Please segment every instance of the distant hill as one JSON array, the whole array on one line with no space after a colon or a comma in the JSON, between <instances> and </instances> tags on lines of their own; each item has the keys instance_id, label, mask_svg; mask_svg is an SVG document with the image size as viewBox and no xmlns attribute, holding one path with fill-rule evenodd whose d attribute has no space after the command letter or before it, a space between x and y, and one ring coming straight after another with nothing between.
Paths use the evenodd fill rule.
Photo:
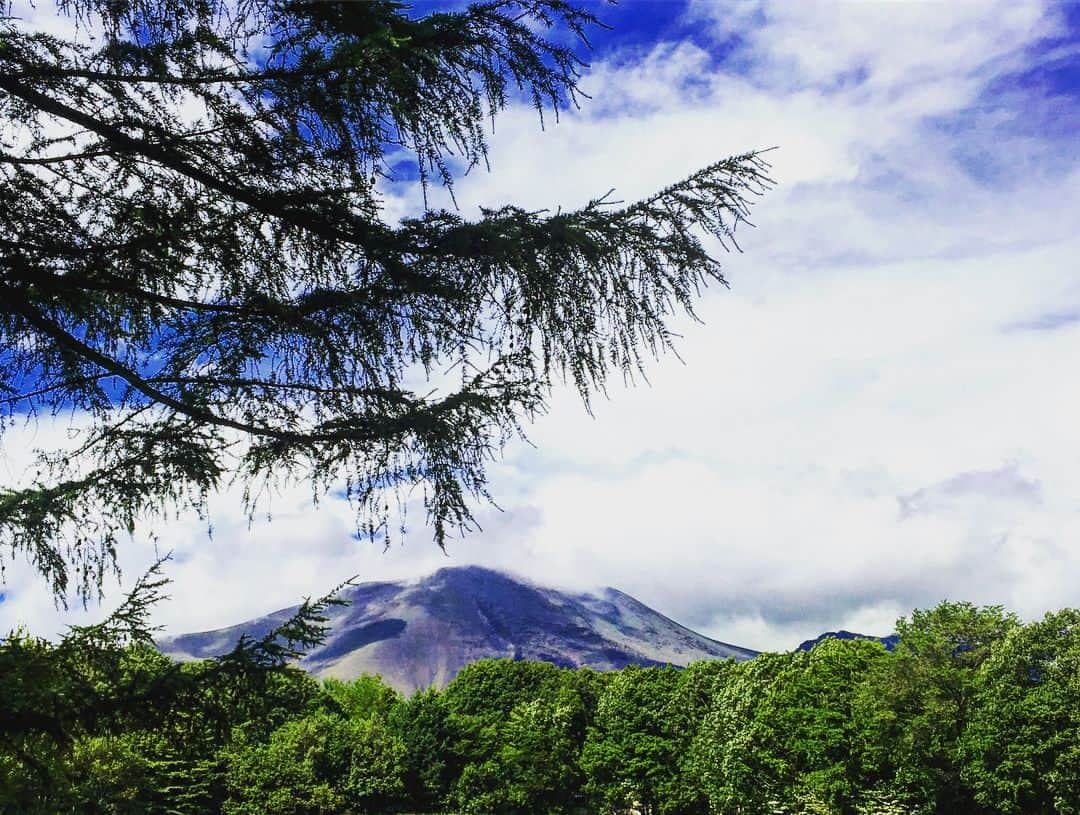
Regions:
<instances>
[{"instance_id":1,"label":"distant hill","mask_svg":"<svg viewBox=\"0 0 1080 815\"><path fill-rule=\"evenodd\" d=\"M364 673L378 674L403 693L433 685L444 686L466 665L482 658L506 658L547 661L570 668L586 666L599 670L619 669L628 665L685 665L702 659L750 659L758 652L710 639L675 622L613 587L596 593L574 594L542 587L501 572L473 566L442 569L418 581L363 583L343 592L350 605L329 610L329 637L324 645L308 653L299 665L316 676L349 679ZM259 638L295 613L295 606L228 628L159 639L159 649L180 661L204 658L227 652L243 633Z\"/></svg>"},{"instance_id":2,"label":"distant hill","mask_svg":"<svg viewBox=\"0 0 1080 815\"><path fill-rule=\"evenodd\" d=\"M836 639L847 640L862 639L880 641L888 651L893 651L899 639L897 635L893 634L883 637L879 637L852 632L844 630L833 632L826 632L813 639L805 641L797 647L795 651L808 651L821 642L827 639Z\"/></svg>"}]
</instances>

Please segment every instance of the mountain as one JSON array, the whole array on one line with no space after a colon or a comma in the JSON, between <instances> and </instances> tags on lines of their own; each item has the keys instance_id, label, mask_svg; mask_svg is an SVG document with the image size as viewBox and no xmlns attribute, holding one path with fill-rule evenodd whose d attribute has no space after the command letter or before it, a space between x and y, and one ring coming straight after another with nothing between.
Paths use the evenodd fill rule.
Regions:
<instances>
[{"instance_id":1,"label":"mountain","mask_svg":"<svg viewBox=\"0 0 1080 815\"><path fill-rule=\"evenodd\" d=\"M504 573L474 566L441 569L423 580L363 583L342 592L349 605L330 609L326 644L309 652L299 665L318 677L354 678L363 673L378 674L403 693L433 685L445 686L462 667L481 658L506 658L548 661L560 666L613 670L630 664L649 665L672 664L682 666L698 660L732 658L739 660L751 659L757 652L713 640L682 626L618 590L608 588L596 593L573 594L539 586ZM227 652L242 634L260 638L294 614L296 606L229 628L160 639L158 646L165 653L179 661L204 658Z\"/></svg>"},{"instance_id":2,"label":"mountain","mask_svg":"<svg viewBox=\"0 0 1080 815\"><path fill-rule=\"evenodd\" d=\"M808 651L821 642L827 639L835 639L848 640L861 639L874 640L882 643L888 651L893 651L899 639L896 634L880 637L851 632L846 630L827 632L813 639L804 641L794 650L799 651Z\"/></svg>"}]
</instances>

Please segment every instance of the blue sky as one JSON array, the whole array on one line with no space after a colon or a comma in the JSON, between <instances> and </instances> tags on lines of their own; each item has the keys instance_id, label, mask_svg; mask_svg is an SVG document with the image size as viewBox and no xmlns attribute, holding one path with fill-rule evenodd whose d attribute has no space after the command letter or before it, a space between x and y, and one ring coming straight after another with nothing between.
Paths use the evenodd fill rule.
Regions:
<instances>
[{"instance_id":1,"label":"blue sky","mask_svg":"<svg viewBox=\"0 0 1080 815\"><path fill-rule=\"evenodd\" d=\"M453 563L483 563L572 588L612 584L705 633L752 648L789 647L828 628L887 633L897 615L950 598L1005 604L1030 617L1080 600L1080 438L1079 434L1080 258L1080 13L1077 6L1034 2L629 2L601 11L615 29L599 35L583 87L593 98L542 131L532 110L515 106L496 120L489 173L475 172L459 182L456 199L465 215L510 201L531 208L575 207L613 187L624 200L644 196L726 155L771 145L777 188L761 200L738 253L724 259L731 290L709 290L698 310L704 323L681 322L679 353L649 367L650 386L615 387L590 418L572 393L561 389L529 434L535 446L512 445L490 475L501 511L480 507L482 530L439 554L420 525L388 553L353 541L351 510L332 498L314 510L302 488L275 498L272 521L246 526L228 492L212 500L214 537L192 518L158 530L162 546L174 548L172 599L158 613L172 632L229 624L320 592L352 573L367 579L407 577ZM58 615L29 575L16 565L8 571L0 630L22 621L42 632L101 613ZM29 435L46 443L63 429L42 425L4 438L7 473L16 478ZM387 187L386 217L415 211L421 200L414 183ZM149 545L136 542L123 553L127 585L151 556Z\"/></svg>"}]
</instances>

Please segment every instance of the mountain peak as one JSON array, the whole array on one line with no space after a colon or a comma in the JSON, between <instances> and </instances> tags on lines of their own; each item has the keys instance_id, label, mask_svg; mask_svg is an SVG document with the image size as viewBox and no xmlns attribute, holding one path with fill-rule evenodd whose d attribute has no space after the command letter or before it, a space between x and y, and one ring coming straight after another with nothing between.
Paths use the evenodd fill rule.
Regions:
<instances>
[{"instance_id":1,"label":"mountain peak","mask_svg":"<svg viewBox=\"0 0 1080 815\"><path fill-rule=\"evenodd\" d=\"M421 584L435 584L453 582L457 583L466 582L472 583L487 582L512 583L533 586L532 581L510 572L490 567L473 564L446 566L438 569L417 581Z\"/></svg>"},{"instance_id":2,"label":"mountain peak","mask_svg":"<svg viewBox=\"0 0 1080 815\"><path fill-rule=\"evenodd\" d=\"M309 652L299 664L315 675L348 679L364 673L380 673L387 682L403 691L447 684L462 667L478 659L499 657L548 661L564 667L588 666L600 671L632 665L686 664L703 659L750 659L756 652L713 640L678 624L622 592L610 588L600 595L564 593L501 571L474 565L444 567L416 581L361 583L344 593L350 605L330 609L328 638L322 646ZM227 651L242 634L260 637L293 614L293 607L229 628L162 639L160 648L178 660L204 658Z\"/></svg>"}]
</instances>

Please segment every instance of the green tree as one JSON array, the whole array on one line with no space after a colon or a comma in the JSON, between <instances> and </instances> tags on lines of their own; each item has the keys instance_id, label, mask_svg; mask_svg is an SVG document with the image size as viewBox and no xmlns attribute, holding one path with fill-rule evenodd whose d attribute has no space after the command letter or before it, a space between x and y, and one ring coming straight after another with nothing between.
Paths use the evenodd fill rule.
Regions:
<instances>
[{"instance_id":1,"label":"green tree","mask_svg":"<svg viewBox=\"0 0 1080 815\"><path fill-rule=\"evenodd\" d=\"M688 773L717 812L786 811L804 813L850 813L874 780L863 775L860 749L852 713L853 701L870 665L887 656L883 647L877 642L826 640L809 652L761 655L745 665L731 666L715 685L710 709L689 749Z\"/></svg>"},{"instance_id":2,"label":"green tree","mask_svg":"<svg viewBox=\"0 0 1080 815\"><path fill-rule=\"evenodd\" d=\"M815 802L828 812L850 813L874 780L864 774L860 743L853 716L854 699L872 664L888 658L883 645L875 641L826 639L808 653L791 661L767 691L754 721L760 735L754 747L774 756L777 785L787 793L792 804Z\"/></svg>"},{"instance_id":3,"label":"green tree","mask_svg":"<svg viewBox=\"0 0 1080 815\"><path fill-rule=\"evenodd\" d=\"M538 698L518 703L502 721L488 726L491 740L485 744L485 749L464 765L454 788L452 803L467 813L519 813L523 815L561 814L583 810L581 775L578 764L582 743L575 733L579 728L582 700L568 686L558 693L555 699Z\"/></svg>"},{"instance_id":4,"label":"green tree","mask_svg":"<svg viewBox=\"0 0 1080 815\"><path fill-rule=\"evenodd\" d=\"M168 734L138 729L126 729L114 734L82 738L74 743L68 761L68 771L70 776L69 805L62 810L97 815L192 815L220 809L221 771L213 745L176 743Z\"/></svg>"},{"instance_id":5,"label":"green tree","mask_svg":"<svg viewBox=\"0 0 1080 815\"><path fill-rule=\"evenodd\" d=\"M288 663L303 649L321 641L329 598L303 603L295 616L260 640L242 639L230 653L215 659L179 666L153 648L146 616L164 587L160 561L135 587L126 600L100 624L73 628L55 644L17 632L0 641L0 811L7 807L18 813L53 813L77 808L100 812L159 811L185 815L212 811L218 798L216 751L226 744L235 727L245 723L248 732L262 739L275 727L318 706L318 684Z\"/></svg>"},{"instance_id":6,"label":"green tree","mask_svg":"<svg viewBox=\"0 0 1080 815\"><path fill-rule=\"evenodd\" d=\"M661 715L676 755L676 774L663 791L660 809L663 813L694 815L709 811L708 796L696 763L693 747L698 737L702 723L712 708L715 698L721 694L737 669L737 664L731 659L698 661L680 672L676 686Z\"/></svg>"},{"instance_id":7,"label":"green tree","mask_svg":"<svg viewBox=\"0 0 1080 815\"><path fill-rule=\"evenodd\" d=\"M241 734L223 753L227 769L228 797L222 810L228 815L344 815L385 812L399 797L403 789L401 773L404 746L383 723L373 718L349 719L327 711L288 721L272 733L267 743L248 743Z\"/></svg>"},{"instance_id":8,"label":"green tree","mask_svg":"<svg viewBox=\"0 0 1080 815\"><path fill-rule=\"evenodd\" d=\"M448 714L437 690L431 688L415 693L392 710L389 724L405 746L403 765L404 800L411 802L416 811L427 812L442 810L448 798L453 780L450 761L451 751L451 729L446 718Z\"/></svg>"},{"instance_id":9,"label":"green tree","mask_svg":"<svg viewBox=\"0 0 1080 815\"><path fill-rule=\"evenodd\" d=\"M77 779L73 785L72 796L75 811L121 815L165 811L163 806L154 806L165 802L150 800L157 797L159 786L151 756L154 748L137 734L124 733L111 737L92 737L76 743L72 757L73 773Z\"/></svg>"},{"instance_id":10,"label":"green tree","mask_svg":"<svg viewBox=\"0 0 1080 815\"><path fill-rule=\"evenodd\" d=\"M505 782L505 799L508 811L532 815L558 815L579 810L583 804L581 772L579 768L582 740L583 700L567 685L561 689L554 700L538 699L516 705L502 729L498 760Z\"/></svg>"},{"instance_id":11,"label":"green tree","mask_svg":"<svg viewBox=\"0 0 1080 815\"><path fill-rule=\"evenodd\" d=\"M892 658L873 663L853 707L868 773L888 781L889 787L903 802L923 811L949 813L980 812L971 790L961 779L961 738L978 702L976 687L978 670L1018 624L1016 617L997 606L978 606L961 602L945 602L930 610L919 610L897 622L898 643Z\"/></svg>"},{"instance_id":12,"label":"green tree","mask_svg":"<svg viewBox=\"0 0 1080 815\"><path fill-rule=\"evenodd\" d=\"M567 681L567 675L572 673L547 662L504 659L486 659L471 663L460 671L441 694L442 702L452 714L460 716L478 716L502 720L517 705L538 698L553 698Z\"/></svg>"},{"instance_id":13,"label":"green tree","mask_svg":"<svg viewBox=\"0 0 1080 815\"><path fill-rule=\"evenodd\" d=\"M388 720L396 705L400 704L402 698L394 689L384 683L380 676L365 675L350 681L344 681L332 678L323 681L323 690L340 708L344 715L350 718L376 718L383 721Z\"/></svg>"},{"instance_id":14,"label":"green tree","mask_svg":"<svg viewBox=\"0 0 1080 815\"><path fill-rule=\"evenodd\" d=\"M758 713L777 678L795 661L806 658L798 655L765 653L737 666L728 680L719 684L708 713L703 720L690 749L690 764L708 799L711 810L720 813L771 812L771 802L783 799L778 782L778 760L757 723Z\"/></svg>"},{"instance_id":15,"label":"green tree","mask_svg":"<svg viewBox=\"0 0 1080 815\"><path fill-rule=\"evenodd\" d=\"M592 672L576 672L558 668L550 663L504 660L482 660L463 669L441 694L441 702L447 712L446 724L450 732L449 773L454 779L448 800L452 807L468 812L561 812L573 807L580 797L577 764L586 729L592 697Z\"/></svg>"},{"instance_id":16,"label":"green tree","mask_svg":"<svg viewBox=\"0 0 1080 815\"><path fill-rule=\"evenodd\" d=\"M158 599L164 582L154 570L136 585L128 599L100 624L73 628L55 645L16 630L0 642L0 774L1 803L26 812L60 811L70 794L72 779L67 760L72 746L79 739L116 732L145 718L146 712L141 701L169 691L162 681L167 660L151 648L146 619L149 607Z\"/></svg>"},{"instance_id":17,"label":"green tree","mask_svg":"<svg viewBox=\"0 0 1080 815\"><path fill-rule=\"evenodd\" d=\"M962 776L974 789L976 799L992 811L1015 815L1073 815L1080 813L1080 610L1068 609L1046 615L1041 621L1012 629L980 667L975 680L976 706L961 740L965 758Z\"/></svg>"},{"instance_id":18,"label":"green tree","mask_svg":"<svg viewBox=\"0 0 1080 815\"><path fill-rule=\"evenodd\" d=\"M510 100L525 97L543 114L576 104L580 58L572 44L599 23L591 12L564 0L485 0L456 11L415 16L398 0L314 3L297 0L61 0L61 8L102 33L97 40L28 32L0 6L0 108L4 117L0 172L0 378L7 414L75 408L88 418L71 449L42 451L35 477L0 494L0 549L28 556L59 598L98 591L121 539L139 523L185 507L204 508L206 496L233 475L248 488L249 512L269 484L292 478L311 483L315 494L344 481L364 532L374 540L389 533L390 492L420 488L438 543L471 523L471 497L486 495L485 462L543 406L554 381L569 380L587 401L612 372L632 377L648 357L671 346L670 317L690 311L701 286L724 278L701 238L708 232L728 246L752 199L770 184L758 153L724 159L637 203L622 206L600 197L580 209L535 213L509 204L468 220L458 212L430 209L396 224L387 221L379 187L410 154L423 182L451 185L454 174L486 161L485 125ZM413 390L405 380L424 370L439 381Z\"/></svg>"},{"instance_id":19,"label":"green tree","mask_svg":"<svg viewBox=\"0 0 1080 815\"><path fill-rule=\"evenodd\" d=\"M0 806L33 814L62 811L68 787L64 763L67 739L61 710L61 697L57 691L66 685L64 672L57 670L51 647L47 642L16 630L0 644Z\"/></svg>"},{"instance_id":20,"label":"green tree","mask_svg":"<svg viewBox=\"0 0 1080 815\"><path fill-rule=\"evenodd\" d=\"M587 779L587 789L607 811L621 811L636 805L647 815L666 811L667 794L677 777L677 745L665 715L678 683L679 673L675 668L645 668L629 665L609 680L599 700L595 718L582 751L581 763Z\"/></svg>"}]
</instances>

